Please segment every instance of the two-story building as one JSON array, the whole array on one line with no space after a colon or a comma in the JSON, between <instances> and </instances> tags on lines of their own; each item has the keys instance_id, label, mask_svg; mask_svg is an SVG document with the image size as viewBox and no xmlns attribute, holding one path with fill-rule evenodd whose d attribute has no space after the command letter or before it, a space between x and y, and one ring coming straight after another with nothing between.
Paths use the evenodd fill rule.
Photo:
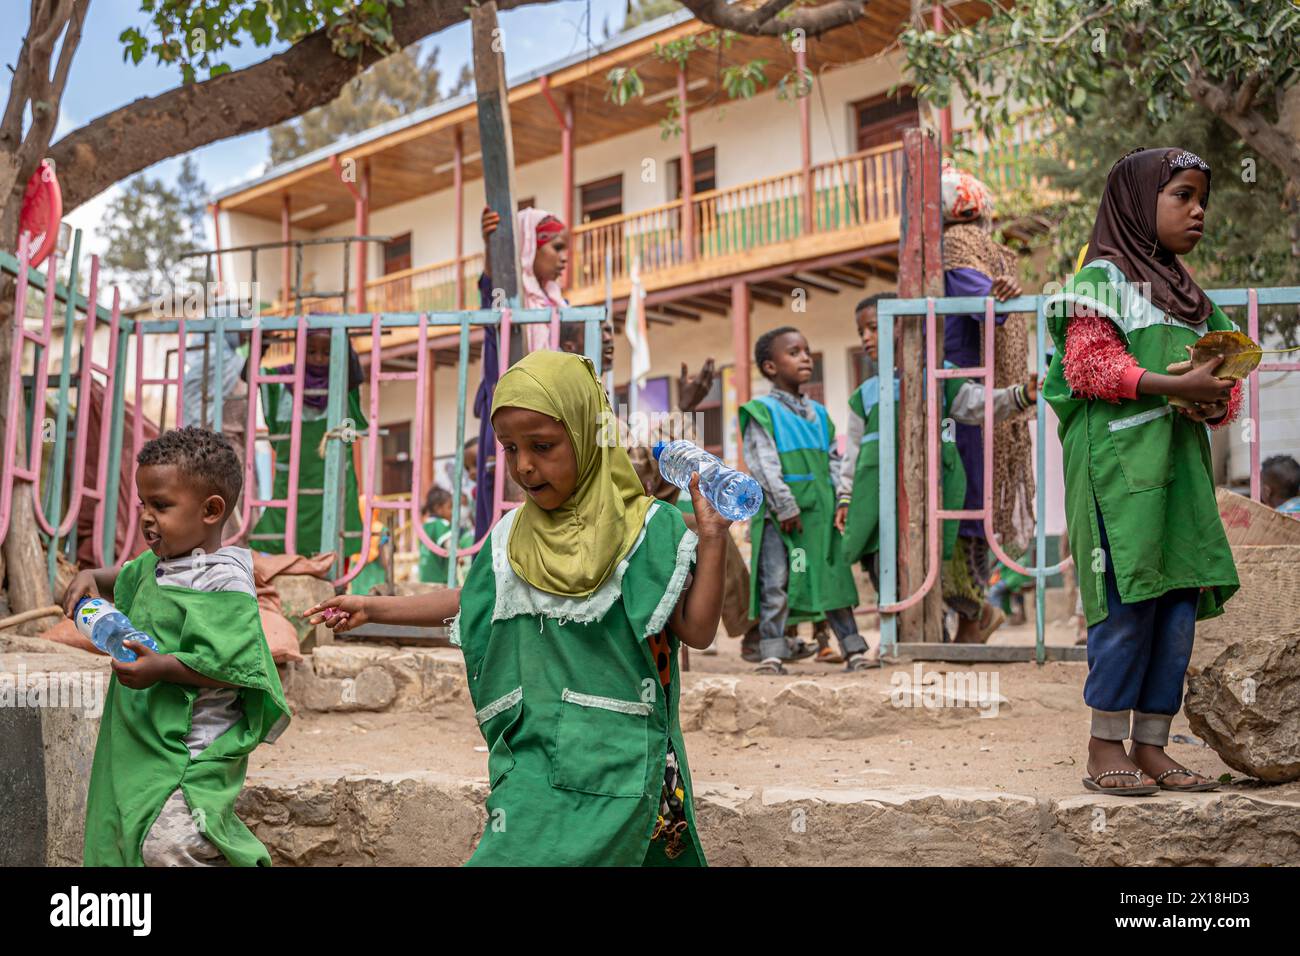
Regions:
<instances>
[{"instance_id":1,"label":"two-story building","mask_svg":"<svg viewBox=\"0 0 1300 956\"><path fill-rule=\"evenodd\" d=\"M860 23L794 45L778 38L737 37L728 49L693 51L683 70L654 56L654 47L710 29L684 12L651 22L511 82L509 95L518 205L545 208L571 224L571 250L565 290L571 305L605 304L608 289L619 334L614 377L619 396L626 395L630 350L621 330L635 261L643 284L652 366L638 398L641 411L672 409L681 362L693 369L712 356L723 372L703 408L705 444L734 459L736 403L766 387L750 359L753 342L764 331L788 323L804 330L817 356L811 394L825 402L842 433L848 398L865 373L853 321L853 306L865 294L892 289L896 281L904 128L919 125L919 105L901 84L900 56L890 48L909 15L905 0L880 0ZM215 197L220 243L228 249L264 242L370 234L391 237L347 263L352 289L359 268L365 275L363 298L351 291L347 310L445 310L479 306L476 285L483 261L479 221L484 204L475 101L470 96L444 101L271 170ZM386 385L380 401L384 464L381 493L408 488L415 384ZM438 460L454 453L456 408L455 335L433 336L432 439ZM300 288L308 311L338 311L340 298L312 302L313 293L342 290L344 248L328 245L303 249ZM264 301L276 297L275 310L292 309L294 262L275 250L260 254L257 273ZM750 99L731 101L719 85L724 65L765 58L769 85ZM645 95L619 107L607 98L607 73L634 66L644 83ZM414 369L412 332L397 330L382 337L384 367ZM776 80L802 65L813 79L807 96L783 96ZM249 280L250 254L228 252L221 266L226 279ZM1011 168L984 152L975 164L995 187ZM678 134L665 137L660 127L672 99L684 100ZM468 373L471 393L479 378L476 358ZM965 125L960 103L946 123ZM365 356L370 339L355 340Z\"/></svg>"}]
</instances>

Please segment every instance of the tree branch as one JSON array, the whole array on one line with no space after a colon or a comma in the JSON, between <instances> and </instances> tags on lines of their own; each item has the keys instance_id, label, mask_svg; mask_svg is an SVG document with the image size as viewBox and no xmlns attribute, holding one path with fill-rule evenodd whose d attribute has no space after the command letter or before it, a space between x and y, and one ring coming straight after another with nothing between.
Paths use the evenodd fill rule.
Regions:
<instances>
[{"instance_id":1,"label":"tree branch","mask_svg":"<svg viewBox=\"0 0 1300 956\"><path fill-rule=\"evenodd\" d=\"M1236 112L1243 114L1250 110L1265 77L1264 72L1258 70L1251 73L1242 84L1233 99L1233 106Z\"/></svg>"},{"instance_id":2,"label":"tree branch","mask_svg":"<svg viewBox=\"0 0 1300 956\"><path fill-rule=\"evenodd\" d=\"M98 118L58 141L48 153L57 164L66 209L72 210L114 184L158 162L220 140L273 126L335 99L348 81L383 57L369 49L359 60L342 58L333 53L329 36L323 27L292 45L289 49L245 69L167 91L157 96L143 98ZM391 9L394 42L398 49L468 19L462 0L429 0ZM548 0L497 0L502 10L542 3Z\"/></svg>"},{"instance_id":3,"label":"tree branch","mask_svg":"<svg viewBox=\"0 0 1300 956\"><path fill-rule=\"evenodd\" d=\"M1239 110L1236 105L1240 98L1239 91L1224 88L1213 83L1206 74L1194 54L1184 64L1188 72L1187 92L1195 102L1221 119L1238 133L1244 142L1270 163L1283 172L1288 181L1287 192L1289 198L1300 198L1300 141L1253 109Z\"/></svg>"},{"instance_id":4,"label":"tree branch","mask_svg":"<svg viewBox=\"0 0 1300 956\"><path fill-rule=\"evenodd\" d=\"M865 17L869 0L835 0L812 7L799 9L787 18L776 18L776 14L789 7L793 0L769 0L757 9L747 9L737 4L728 4L726 0L681 0L682 4L702 21L716 27L748 35L761 36L779 36L799 28L809 36L816 36L841 26L853 23Z\"/></svg>"}]
</instances>

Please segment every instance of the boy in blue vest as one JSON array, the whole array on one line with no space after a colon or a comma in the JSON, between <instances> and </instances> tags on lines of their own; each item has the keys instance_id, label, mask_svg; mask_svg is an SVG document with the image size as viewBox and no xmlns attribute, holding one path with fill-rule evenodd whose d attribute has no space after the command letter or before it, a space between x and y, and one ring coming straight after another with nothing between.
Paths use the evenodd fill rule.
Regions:
<instances>
[{"instance_id":1,"label":"boy in blue vest","mask_svg":"<svg viewBox=\"0 0 1300 956\"><path fill-rule=\"evenodd\" d=\"M786 326L762 334L755 344L755 364L772 385L770 393L747 402L739 411L745 464L764 490L765 502L751 523L751 615L759 620L761 662L758 673L782 674L791 655L785 636L786 623L826 618L838 638L850 672L881 665L878 657L859 632L852 612L859 599L850 564L844 558L839 535L834 526L835 490L833 477L841 467L832 423L824 406L802 394L801 389L811 379L814 361L806 339L798 329Z\"/></svg>"}]
</instances>

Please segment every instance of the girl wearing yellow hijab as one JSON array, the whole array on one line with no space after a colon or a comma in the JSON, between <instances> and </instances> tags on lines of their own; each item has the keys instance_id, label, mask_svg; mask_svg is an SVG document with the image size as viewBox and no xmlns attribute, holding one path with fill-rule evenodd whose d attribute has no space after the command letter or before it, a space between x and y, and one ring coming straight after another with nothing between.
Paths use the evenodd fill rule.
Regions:
<instances>
[{"instance_id":1,"label":"girl wearing yellow hijab","mask_svg":"<svg viewBox=\"0 0 1300 956\"><path fill-rule=\"evenodd\" d=\"M678 644L703 649L714 640L721 608L727 522L691 484L698 534L687 529L678 509L645 495L614 425L613 415L590 360L574 354L539 350L528 355L502 375L495 389L491 421L512 477L526 493L525 504L503 516L476 557L459 596L460 613L452 623L452 642L461 645L477 720L488 747L488 822L471 865L705 865L696 830L691 784L678 717ZM428 624L454 606L454 590L407 598L338 596L312 610L321 621L328 612L337 631L368 622Z\"/></svg>"}]
</instances>

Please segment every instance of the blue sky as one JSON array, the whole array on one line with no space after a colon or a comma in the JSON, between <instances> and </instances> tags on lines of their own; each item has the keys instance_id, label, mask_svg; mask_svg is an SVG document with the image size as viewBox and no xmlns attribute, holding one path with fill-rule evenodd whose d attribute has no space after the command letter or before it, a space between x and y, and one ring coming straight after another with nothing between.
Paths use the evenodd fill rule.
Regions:
<instances>
[{"instance_id":1,"label":"blue sky","mask_svg":"<svg viewBox=\"0 0 1300 956\"><path fill-rule=\"evenodd\" d=\"M71 68L54 140L103 114L137 99L162 93L181 82L178 68L157 66L148 56L137 66L123 60L119 35L127 26L147 27L147 17L140 13L140 0L92 0L83 36ZM606 18L615 33L624 17L625 0L563 0L506 12L501 15L508 74L516 76L582 50L588 39L588 19L592 44L600 43ZM259 173L267 157L269 138L265 130L209 145L192 153L210 190L216 191ZM469 24L463 23L425 40L424 46L440 46L439 65L448 84L470 58ZM28 4L19 0L5 0L6 14L17 14L0 36L0 63L15 64L27 28ZM87 231L86 243L91 252L104 251L95 229L114 190L108 190L75 211L65 210L65 220ZM236 70L259 61L283 49L283 45L257 48L250 44L230 51L226 59ZM179 172L180 156L150 167L148 174L170 180ZM8 69L0 69L0 95L7 99L10 75Z\"/></svg>"}]
</instances>

